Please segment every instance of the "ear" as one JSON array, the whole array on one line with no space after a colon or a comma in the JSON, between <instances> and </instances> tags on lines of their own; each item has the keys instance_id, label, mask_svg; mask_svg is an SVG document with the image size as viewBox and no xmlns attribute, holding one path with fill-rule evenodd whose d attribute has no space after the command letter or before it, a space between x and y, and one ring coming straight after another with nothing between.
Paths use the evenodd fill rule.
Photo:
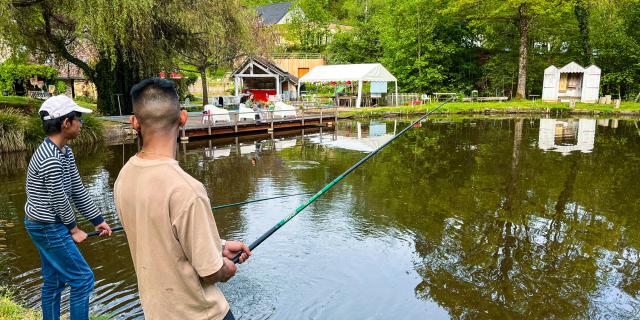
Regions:
<instances>
[{"instance_id":1,"label":"ear","mask_svg":"<svg viewBox=\"0 0 640 320\"><path fill-rule=\"evenodd\" d=\"M129 118L131 124L133 129L137 131L140 131L140 124L135 115L131 115Z\"/></svg>"},{"instance_id":2,"label":"ear","mask_svg":"<svg viewBox=\"0 0 640 320\"><path fill-rule=\"evenodd\" d=\"M187 111L185 110L181 110L180 113L179 122L180 120L180 126L185 126L187 122L188 116Z\"/></svg>"}]
</instances>

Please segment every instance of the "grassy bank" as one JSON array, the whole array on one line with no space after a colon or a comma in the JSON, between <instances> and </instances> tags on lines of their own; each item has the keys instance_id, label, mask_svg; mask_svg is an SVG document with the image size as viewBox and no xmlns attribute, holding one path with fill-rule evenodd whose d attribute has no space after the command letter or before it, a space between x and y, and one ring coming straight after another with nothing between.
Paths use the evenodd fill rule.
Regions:
<instances>
[{"instance_id":1,"label":"grassy bank","mask_svg":"<svg viewBox=\"0 0 640 320\"><path fill-rule=\"evenodd\" d=\"M24 97L0 97L0 152L10 152L28 150L32 149L38 146L45 137L40 118L37 114L37 110L43 101ZM103 125L102 121L96 118L93 114L83 116L84 123L81 134L79 138L74 140L73 144L93 143L102 139ZM80 106L91 108L95 110L95 104L83 102L79 102Z\"/></svg>"},{"instance_id":2,"label":"grassy bank","mask_svg":"<svg viewBox=\"0 0 640 320\"><path fill-rule=\"evenodd\" d=\"M27 308L22 307L22 306L15 302L14 297L10 294L6 288L0 288L0 319L5 320L38 320L43 318L40 312ZM108 320L112 317L106 316L90 316L90 320ZM68 319L68 317L63 316L62 319Z\"/></svg>"},{"instance_id":3,"label":"grassy bank","mask_svg":"<svg viewBox=\"0 0 640 320\"><path fill-rule=\"evenodd\" d=\"M630 102L623 102L619 109L612 105L577 103L575 108L570 108L568 103L551 103L539 101L519 100L504 102L452 102L447 104L440 109L439 113L465 114L468 113L487 113L491 114L512 113L547 113L551 111L560 111L570 114L584 114L625 115L629 115L640 116L640 103ZM340 116L350 116L363 117L370 116L379 116L387 114L417 114L424 113L440 104L435 102L427 104L414 106L383 107L351 108L349 110L340 112Z\"/></svg>"}]
</instances>

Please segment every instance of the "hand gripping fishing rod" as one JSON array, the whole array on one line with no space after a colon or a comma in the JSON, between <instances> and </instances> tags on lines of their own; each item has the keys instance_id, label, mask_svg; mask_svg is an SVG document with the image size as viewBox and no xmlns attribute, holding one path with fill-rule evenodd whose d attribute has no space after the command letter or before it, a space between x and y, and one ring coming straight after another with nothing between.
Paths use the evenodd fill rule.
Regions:
<instances>
[{"instance_id":1,"label":"hand gripping fishing rod","mask_svg":"<svg viewBox=\"0 0 640 320\"><path fill-rule=\"evenodd\" d=\"M275 199L295 196L302 195L308 195L311 193L300 193L278 196L271 197L265 198L245 201L233 203L226 204L212 207L212 210L216 210L231 207L252 203L269 200ZM95 231L87 233L87 237L93 237L98 236L100 232ZM115 232L123 230L123 226L119 226L111 229L114 233Z\"/></svg>"},{"instance_id":2,"label":"hand gripping fishing rod","mask_svg":"<svg viewBox=\"0 0 640 320\"><path fill-rule=\"evenodd\" d=\"M319 191L312 196L309 200L299 206L290 214L280 221L252 243L249 246L250 251L254 249L299 213L343 179L353 171L372 157L400 136L417 124L449 102L452 101L453 97L448 99L403 129L389 140L376 149L371 152L333 180ZM232 261L237 264L242 253L240 253L233 258Z\"/></svg>"}]
</instances>

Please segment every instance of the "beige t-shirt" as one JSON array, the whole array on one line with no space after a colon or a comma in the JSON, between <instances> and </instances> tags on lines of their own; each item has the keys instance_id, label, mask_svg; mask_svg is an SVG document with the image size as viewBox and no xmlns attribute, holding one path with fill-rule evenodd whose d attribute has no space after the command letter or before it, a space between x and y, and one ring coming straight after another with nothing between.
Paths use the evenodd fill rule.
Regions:
<instances>
[{"instance_id":1,"label":"beige t-shirt","mask_svg":"<svg viewBox=\"0 0 640 320\"><path fill-rule=\"evenodd\" d=\"M201 278L217 272L223 265L221 243L206 191L203 185L181 169L174 159L148 160L133 156L121 170L114 186L116 208L126 233L137 276L140 298L146 319L152 320L159 319L222 319L230 308L223 295L213 283L205 282Z\"/></svg>"}]
</instances>

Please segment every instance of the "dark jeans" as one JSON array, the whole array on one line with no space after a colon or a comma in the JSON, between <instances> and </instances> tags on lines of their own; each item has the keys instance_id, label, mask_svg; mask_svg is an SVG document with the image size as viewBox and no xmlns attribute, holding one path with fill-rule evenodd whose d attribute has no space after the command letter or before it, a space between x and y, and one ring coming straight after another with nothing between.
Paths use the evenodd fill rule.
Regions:
<instances>
[{"instance_id":1,"label":"dark jeans","mask_svg":"<svg viewBox=\"0 0 640 320\"><path fill-rule=\"evenodd\" d=\"M235 319L234 315L233 315L231 310L230 309L223 319L224 320L235 320Z\"/></svg>"},{"instance_id":2,"label":"dark jeans","mask_svg":"<svg viewBox=\"0 0 640 320\"><path fill-rule=\"evenodd\" d=\"M25 218L25 227L40 254L42 265L41 271L44 281L42 288L42 311L44 320L60 319L60 305L61 293L67 284L71 287L70 296L70 314L71 320L81 320L88 319L89 307L89 298L93 290L94 280L93 272L81 254L73 240L67 228L62 223L44 223L33 221Z\"/></svg>"}]
</instances>

